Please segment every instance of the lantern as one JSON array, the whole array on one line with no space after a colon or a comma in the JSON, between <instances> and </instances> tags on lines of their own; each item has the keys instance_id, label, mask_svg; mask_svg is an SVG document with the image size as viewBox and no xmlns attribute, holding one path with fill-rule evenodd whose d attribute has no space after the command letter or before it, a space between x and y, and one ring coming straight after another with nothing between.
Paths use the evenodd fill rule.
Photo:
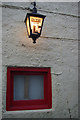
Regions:
<instances>
[{"instance_id":1,"label":"lantern","mask_svg":"<svg viewBox=\"0 0 80 120\"><path fill-rule=\"evenodd\" d=\"M41 33L44 20L45 17L47 17L41 14L38 14L37 11L36 4L34 1L34 5L33 12L31 13L27 13L25 20L25 24L26 24L27 31L29 38L32 38L33 39L33 43L36 43L36 39L40 37Z\"/></svg>"}]
</instances>

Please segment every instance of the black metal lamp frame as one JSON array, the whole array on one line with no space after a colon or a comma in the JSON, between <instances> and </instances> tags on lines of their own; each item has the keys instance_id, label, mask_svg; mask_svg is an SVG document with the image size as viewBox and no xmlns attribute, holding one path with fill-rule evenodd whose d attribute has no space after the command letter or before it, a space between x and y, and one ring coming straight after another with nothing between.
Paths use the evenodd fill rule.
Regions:
<instances>
[{"instance_id":1,"label":"black metal lamp frame","mask_svg":"<svg viewBox=\"0 0 80 120\"><path fill-rule=\"evenodd\" d=\"M44 19L46 16L41 14L37 13L36 2L33 3L34 7L32 13L27 13L26 17L24 23L25 21L25 25L28 17L29 21L29 25L30 29L30 35L28 34L29 38L32 38L33 39L33 43L36 43L36 39L40 37L43 25ZM30 22L30 16L36 17L43 18L42 24L41 28L40 33L34 34L32 32ZM28 30L26 31L28 32ZM26 27L27 27L27 26L26 25Z\"/></svg>"}]
</instances>

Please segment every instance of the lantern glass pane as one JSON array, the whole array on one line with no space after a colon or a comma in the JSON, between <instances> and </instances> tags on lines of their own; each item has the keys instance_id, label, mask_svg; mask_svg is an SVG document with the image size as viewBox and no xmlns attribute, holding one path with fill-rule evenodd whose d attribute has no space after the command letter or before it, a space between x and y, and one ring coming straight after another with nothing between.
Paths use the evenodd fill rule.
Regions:
<instances>
[{"instance_id":1,"label":"lantern glass pane","mask_svg":"<svg viewBox=\"0 0 80 120\"><path fill-rule=\"evenodd\" d=\"M28 35L30 35L30 31L29 22L29 18L27 16L27 20L26 23L27 27Z\"/></svg>"},{"instance_id":2,"label":"lantern glass pane","mask_svg":"<svg viewBox=\"0 0 80 120\"><path fill-rule=\"evenodd\" d=\"M40 33L42 25L43 18L30 16L30 22L32 33L33 34L35 34Z\"/></svg>"}]
</instances>

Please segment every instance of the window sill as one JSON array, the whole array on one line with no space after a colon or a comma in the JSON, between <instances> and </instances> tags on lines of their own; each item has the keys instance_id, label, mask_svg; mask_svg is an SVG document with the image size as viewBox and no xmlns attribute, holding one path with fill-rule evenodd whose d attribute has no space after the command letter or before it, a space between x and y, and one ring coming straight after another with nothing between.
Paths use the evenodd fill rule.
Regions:
<instances>
[{"instance_id":1,"label":"window sill","mask_svg":"<svg viewBox=\"0 0 80 120\"><path fill-rule=\"evenodd\" d=\"M47 109L41 110L43 109L39 110L27 110L15 111L7 111L3 114L6 115L11 115L9 114L16 116L16 114L22 114L25 113L23 114L30 113L36 113L41 112L39 113L44 112L51 112L55 110L53 109Z\"/></svg>"}]
</instances>

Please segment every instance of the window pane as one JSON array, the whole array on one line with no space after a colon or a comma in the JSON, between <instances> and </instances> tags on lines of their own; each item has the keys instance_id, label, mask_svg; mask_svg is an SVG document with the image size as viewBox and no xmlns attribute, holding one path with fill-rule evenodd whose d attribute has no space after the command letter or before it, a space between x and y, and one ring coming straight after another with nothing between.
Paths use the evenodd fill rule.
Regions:
<instances>
[{"instance_id":1,"label":"window pane","mask_svg":"<svg viewBox=\"0 0 80 120\"><path fill-rule=\"evenodd\" d=\"M41 75L35 75L27 76L21 75L17 75L15 76L14 77L14 100L23 100L38 99L43 99L44 97L44 85L43 76Z\"/></svg>"},{"instance_id":2,"label":"window pane","mask_svg":"<svg viewBox=\"0 0 80 120\"><path fill-rule=\"evenodd\" d=\"M42 95L44 95L43 92L44 94L43 89L43 76L30 76L29 89L29 98L32 99L41 99L45 97Z\"/></svg>"},{"instance_id":3,"label":"window pane","mask_svg":"<svg viewBox=\"0 0 80 120\"><path fill-rule=\"evenodd\" d=\"M23 95L24 91L24 76L14 76L14 100L22 100L24 97L24 93Z\"/></svg>"}]
</instances>

